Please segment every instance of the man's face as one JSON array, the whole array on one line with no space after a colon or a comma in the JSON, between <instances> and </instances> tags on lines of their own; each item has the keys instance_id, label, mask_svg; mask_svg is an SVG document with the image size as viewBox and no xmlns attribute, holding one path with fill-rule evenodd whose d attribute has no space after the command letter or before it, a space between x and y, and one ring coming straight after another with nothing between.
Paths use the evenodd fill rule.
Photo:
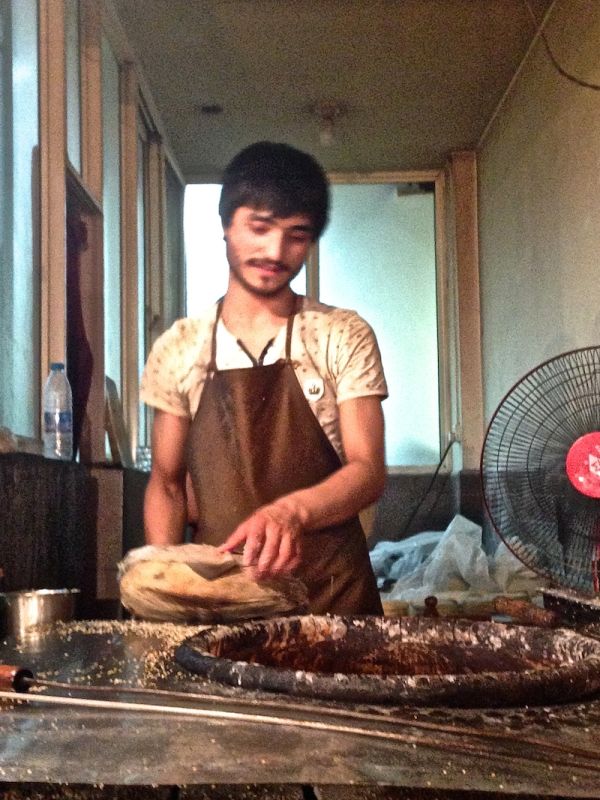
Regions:
<instances>
[{"instance_id":1,"label":"man's face","mask_svg":"<svg viewBox=\"0 0 600 800\"><path fill-rule=\"evenodd\" d=\"M252 294L265 297L274 296L286 290L289 284L302 268L312 243L313 229L310 217L304 213L284 218L275 217L270 211L243 206L237 208L228 227L224 229L227 257L230 268L230 280L235 281Z\"/></svg>"}]
</instances>

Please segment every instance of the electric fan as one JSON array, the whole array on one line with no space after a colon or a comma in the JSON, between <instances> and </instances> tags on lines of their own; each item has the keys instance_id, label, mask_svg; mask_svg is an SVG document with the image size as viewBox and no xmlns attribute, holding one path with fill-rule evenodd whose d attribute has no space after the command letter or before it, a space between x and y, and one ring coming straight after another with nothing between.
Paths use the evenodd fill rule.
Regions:
<instances>
[{"instance_id":1,"label":"electric fan","mask_svg":"<svg viewBox=\"0 0 600 800\"><path fill-rule=\"evenodd\" d=\"M551 581L553 585L593 597L600 593L600 346L572 350L548 360L526 374L506 395L493 415L485 437L481 459L481 475L485 505L495 530L518 559L528 567Z\"/></svg>"}]
</instances>

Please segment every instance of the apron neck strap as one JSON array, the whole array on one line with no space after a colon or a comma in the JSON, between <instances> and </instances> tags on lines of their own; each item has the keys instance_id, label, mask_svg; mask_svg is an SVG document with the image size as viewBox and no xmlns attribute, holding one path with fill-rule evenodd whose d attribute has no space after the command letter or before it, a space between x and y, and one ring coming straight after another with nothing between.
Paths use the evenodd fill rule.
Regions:
<instances>
[{"instance_id":1,"label":"apron neck strap","mask_svg":"<svg viewBox=\"0 0 600 800\"><path fill-rule=\"evenodd\" d=\"M288 318L286 327L285 358L286 362L291 363L291 342L294 320L297 313L300 307L301 302L300 298L297 294L294 298L294 307L292 312Z\"/></svg>"},{"instance_id":2,"label":"apron neck strap","mask_svg":"<svg viewBox=\"0 0 600 800\"><path fill-rule=\"evenodd\" d=\"M217 304L215 319L211 339L211 349L210 360L207 369L209 374L216 372L217 331L218 323L221 317L223 301L222 297ZM285 359L287 362L291 362L291 342L294 320L295 316L300 309L301 305L301 297L295 294L293 311L288 318L286 326Z\"/></svg>"},{"instance_id":3,"label":"apron neck strap","mask_svg":"<svg viewBox=\"0 0 600 800\"><path fill-rule=\"evenodd\" d=\"M223 298L220 298L217 304L215 319L211 339L211 347L210 360L207 369L209 375L213 374L217 371L216 364L216 349L217 329L222 310Z\"/></svg>"}]
</instances>

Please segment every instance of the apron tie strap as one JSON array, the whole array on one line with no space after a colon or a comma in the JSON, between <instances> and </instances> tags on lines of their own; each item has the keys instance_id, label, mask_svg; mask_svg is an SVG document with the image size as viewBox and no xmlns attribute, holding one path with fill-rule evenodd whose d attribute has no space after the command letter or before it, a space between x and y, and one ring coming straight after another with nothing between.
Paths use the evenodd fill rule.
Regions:
<instances>
[{"instance_id":1,"label":"apron tie strap","mask_svg":"<svg viewBox=\"0 0 600 800\"><path fill-rule=\"evenodd\" d=\"M216 351L217 349L216 344L218 323L221 316L223 298L220 298L217 304L215 319L211 337L211 346L210 359L207 368L207 374L212 375L217 371L216 362Z\"/></svg>"},{"instance_id":2,"label":"apron tie strap","mask_svg":"<svg viewBox=\"0 0 600 800\"><path fill-rule=\"evenodd\" d=\"M296 294L294 302L294 308L287 321L286 331L285 352L285 360L287 363L291 363L291 343L294 320L300 306L300 298Z\"/></svg>"}]
</instances>

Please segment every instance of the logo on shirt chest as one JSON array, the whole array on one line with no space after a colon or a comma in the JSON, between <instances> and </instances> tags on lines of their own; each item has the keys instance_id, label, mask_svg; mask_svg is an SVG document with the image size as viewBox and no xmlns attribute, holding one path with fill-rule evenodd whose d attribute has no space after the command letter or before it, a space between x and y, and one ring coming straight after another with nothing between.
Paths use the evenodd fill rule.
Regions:
<instances>
[{"instance_id":1,"label":"logo on shirt chest","mask_svg":"<svg viewBox=\"0 0 600 800\"><path fill-rule=\"evenodd\" d=\"M320 399L324 393L324 380L318 377L305 379L302 386L304 395L309 402L314 402Z\"/></svg>"}]
</instances>

